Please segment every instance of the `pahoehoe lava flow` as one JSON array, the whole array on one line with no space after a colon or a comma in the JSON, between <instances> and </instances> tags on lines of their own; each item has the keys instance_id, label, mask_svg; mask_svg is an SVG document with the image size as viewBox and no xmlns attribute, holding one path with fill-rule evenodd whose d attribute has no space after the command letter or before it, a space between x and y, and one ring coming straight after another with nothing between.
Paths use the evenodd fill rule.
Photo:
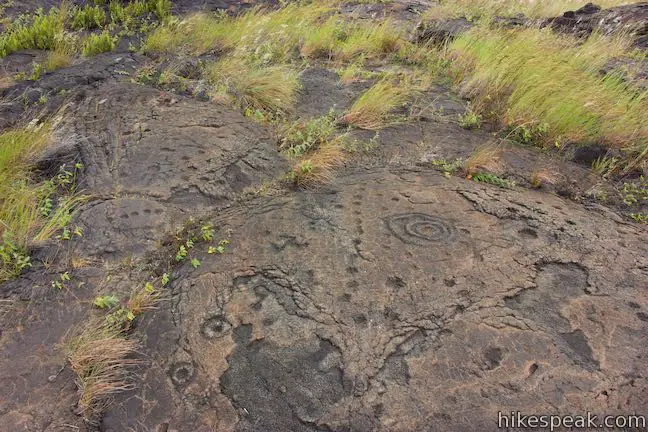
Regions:
<instances>
[{"instance_id":1,"label":"pahoehoe lava flow","mask_svg":"<svg viewBox=\"0 0 648 432\"><path fill-rule=\"evenodd\" d=\"M0 0L0 432L489 432L524 429L524 416L554 414L553 423L582 415L613 416L626 430L646 430L648 399L648 7L647 0L563 0L541 1L497 0Z\"/></svg>"}]
</instances>

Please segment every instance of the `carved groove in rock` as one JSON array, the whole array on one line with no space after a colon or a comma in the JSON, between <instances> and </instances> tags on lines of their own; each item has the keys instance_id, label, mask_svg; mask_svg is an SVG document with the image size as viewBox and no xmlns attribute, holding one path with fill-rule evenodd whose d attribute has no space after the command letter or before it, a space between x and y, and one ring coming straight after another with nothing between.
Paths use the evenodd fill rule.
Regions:
<instances>
[{"instance_id":1,"label":"carved groove in rock","mask_svg":"<svg viewBox=\"0 0 648 432\"><path fill-rule=\"evenodd\" d=\"M449 242L455 239L456 235L456 229L446 221L438 217L421 213L407 213L390 216L387 220L387 225L390 231L398 238L405 243L419 245L423 246L435 243L444 242Z\"/></svg>"}]
</instances>

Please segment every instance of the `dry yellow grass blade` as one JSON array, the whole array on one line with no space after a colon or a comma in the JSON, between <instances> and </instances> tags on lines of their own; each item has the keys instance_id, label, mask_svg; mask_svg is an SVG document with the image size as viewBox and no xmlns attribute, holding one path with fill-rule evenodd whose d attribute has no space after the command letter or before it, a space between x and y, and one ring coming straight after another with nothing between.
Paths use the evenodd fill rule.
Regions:
<instances>
[{"instance_id":1,"label":"dry yellow grass blade","mask_svg":"<svg viewBox=\"0 0 648 432\"><path fill-rule=\"evenodd\" d=\"M104 407L107 397L113 394L133 388L129 368L141 364L141 361L133 358L138 346L136 341L127 339L121 326L110 324L103 318L92 318L85 324L77 335L71 338L65 343L64 348L69 365L77 377L76 381L80 394L77 412L89 420L94 418Z\"/></svg>"}]
</instances>

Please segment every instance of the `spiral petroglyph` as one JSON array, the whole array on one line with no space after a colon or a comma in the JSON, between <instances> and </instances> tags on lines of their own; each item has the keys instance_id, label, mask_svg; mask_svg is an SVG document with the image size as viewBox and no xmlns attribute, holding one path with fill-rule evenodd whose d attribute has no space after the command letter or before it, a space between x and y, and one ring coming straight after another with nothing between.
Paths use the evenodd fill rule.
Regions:
<instances>
[{"instance_id":1,"label":"spiral petroglyph","mask_svg":"<svg viewBox=\"0 0 648 432\"><path fill-rule=\"evenodd\" d=\"M397 237L404 242L409 244L424 245L432 243L452 241L456 235L456 231L453 226L441 218L421 213L407 213L390 216L387 220L387 225L390 231Z\"/></svg>"}]
</instances>

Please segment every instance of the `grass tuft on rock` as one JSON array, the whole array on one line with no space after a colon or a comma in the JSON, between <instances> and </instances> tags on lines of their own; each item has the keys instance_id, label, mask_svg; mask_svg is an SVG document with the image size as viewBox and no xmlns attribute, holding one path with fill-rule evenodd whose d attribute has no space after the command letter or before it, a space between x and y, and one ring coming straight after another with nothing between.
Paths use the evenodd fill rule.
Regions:
<instances>
[{"instance_id":1,"label":"grass tuft on rock","mask_svg":"<svg viewBox=\"0 0 648 432\"><path fill-rule=\"evenodd\" d=\"M114 394L134 388L130 377L129 368L142 363L138 360L133 358L138 345L136 341L127 338L126 334L121 325L109 323L105 318L95 318L88 321L77 334L66 341L64 348L68 363L77 376L76 382L80 395L76 412L88 420L93 420L100 414L107 402L106 398Z\"/></svg>"},{"instance_id":2,"label":"grass tuft on rock","mask_svg":"<svg viewBox=\"0 0 648 432\"><path fill-rule=\"evenodd\" d=\"M37 181L34 177L30 163L34 158L49 142L49 128L45 125L30 129L18 129L0 133L0 282L17 276L24 270L30 267L29 250L30 246L47 240L70 222L74 209L82 202L84 198L74 194L73 185L74 172L63 170L57 180ZM55 196L61 189L63 181L68 189L62 194Z\"/></svg>"},{"instance_id":3,"label":"grass tuft on rock","mask_svg":"<svg viewBox=\"0 0 648 432\"><path fill-rule=\"evenodd\" d=\"M460 17L465 17L471 20L488 19L494 17L509 17L521 14L533 18L543 18L561 16L564 12L576 10L584 6L586 2L579 0L526 0L522 1L518 0L442 0L437 4L431 7L423 14L424 19L438 19ZM604 9L627 4L633 2L626 0L597 0L596 4Z\"/></svg>"},{"instance_id":4,"label":"grass tuft on rock","mask_svg":"<svg viewBox=\"0 0 648 432\"><path fill-rule=\"evenodd\" d=\"M65 13L56 8L52 8L47 15L41 11L35 15L30 23L17 22L9 25L0 37L0 58L4 57L11 53L25 49L38 49L45 50L54 48L56 40L56 36L62 33L64 29Z\"/></svg>"},{"instance_id":5,"label":"grass tuft on rock","mask_svg":"<svg viewBox=\"0 0 648 432\"><path fill-rule=\"evenodd\" d=\"M106 52L112 51L116 49L117 39L116 37L112 36L108 30L105 30L98 34L92 34L87 37L83 43L82 51L82 55L86 57L94 56Z\"/></svg>"},{"instance_id":6,"label":"grass tuft on rock","mask_svg":"<svg viewBox=\"0 0 648 432\"><path fill-rule=\"evenodd\" d=\"M227 58L207 66L205 73L210 83L214 85L217 93L226 94L238 101L247 114L254 114L258 111L274 117L292 111L300 85L297 75L291 68L281 65L262 67L248 64L243 60L236 58Z\"/></svg>"},{"instance_id":7,"label":"grass tuft on rock","mask_svg":"<svg viewBox=\"0 0 648 432\"><path fill-rule=\"evenodd\" d=\"M634 87L616 74L600 75L600 69L607 61L621 53L632 55L622 40L610 40L595 36L582 45L569 38L555 35L549 31L536 29L504 30L476 28L456 39L448 48L453 64L454 81L473 102L473 108L481 115L499 120L527 142L538 142L546 146L560 146L571 143L603 142L614 148L625 149L629 154L629 165L635 165L645 159L648 147L648 124L645 120L648 91Z\"/></svg>"},{"instance_id":8,"label":"grass tuft on rock","mask_svg":"<svg viewBox=\"0 0 648 432\"><path fill-rule=\"evenodd\" d=\"M355 101L346 114L342 117L342 121L357 128L371 130L378 130L394 124L403 120L395 112L402 108L408 100L412 97L416 90L413 82L406 78L402 78L398 79L392 76L388 76L383 78L367 90Z\"/></svg>"}]
</instances>

